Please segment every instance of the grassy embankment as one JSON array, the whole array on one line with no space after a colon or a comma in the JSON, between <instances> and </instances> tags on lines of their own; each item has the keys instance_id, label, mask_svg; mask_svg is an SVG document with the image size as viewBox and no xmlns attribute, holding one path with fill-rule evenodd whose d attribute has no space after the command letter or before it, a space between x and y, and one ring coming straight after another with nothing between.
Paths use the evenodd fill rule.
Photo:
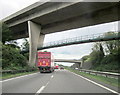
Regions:
<instances>
[{"instance_id":1,"label":"grassy embankment","mask_svg":"<svg viewBox=\"0 0 120 95\"><path fill-rule=\"evenodd\" d=\"M110 78L102 76L96 75L98 76L90 74L83 72L79 72L78 70L74 70L70 68L65 68L68 70L75 73L83 76L91 79L96 79L94 80L100 81L107 84L117 87L120 87L120 81L117 80L119 79Z\"/></svg>"}]
</instances>

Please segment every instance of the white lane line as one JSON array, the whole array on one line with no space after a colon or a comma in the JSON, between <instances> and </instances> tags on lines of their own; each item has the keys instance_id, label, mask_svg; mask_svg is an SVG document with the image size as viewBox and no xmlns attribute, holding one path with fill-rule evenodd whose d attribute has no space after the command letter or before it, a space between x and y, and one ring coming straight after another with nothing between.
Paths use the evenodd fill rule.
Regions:
<instances>
[{"instance_id":1,"label":"white lane line","mask_svg":"<svg viewBox=\"0 0 120 95\"><path fill-rule=\"evenodd\" d=\"M76 75L92 83L105 89L113 93L115 93L119 95L120 93L117 92L111 89L104 86L93 81L82 76L75 73L71 72L72 73L75 75ZM69 70L69 72L70 72L70 71Z\"/></svg>"},{"instance_id":2,"label":"white lane line","mask_svg":"<svg viewBox=\"0 0 120 95\"><path fill-rule=\"evenodd\" d=\"M45 87L46 86L42 86L36 93L35 95L37 95L42 92L42 91Z\"/></svg>"},{"instance_id":3,"label":"white lane line","mask_svg":"<svg viewBox=\"0 0 120 95\"><path fill-rule=\"evenodd\" d=\"M40 93L44 90L45 86L46 88L47 86L50 82L50 81L54 76L52 75L50 80L49 80L46 85L41 87L36 93L35 95L39 95L39 93Z\"/></svg>"},{"instance_id":4,"label":"white lane line","mask_svg":"<svg viewBox=\"0 0 120 95\"><path fill-rule=\"evenodd\" d=\"M53 76L52 74L51 78L55 77Z\"/></svg>"},{"instance_id":5,"label":"white lane line","mask_svg":"<svg viewBox=\"0 0 120 95\"><path fill-rule=\"evenodd\" d=\"M8 79L1 81L0 82L4 82L16 79L25 77L37 74L39 73L32 73L34 74L30 74L18 77Z\"/></svg>"},{"instance_id":6,"label":"white lane line","mask_svg":"<svg viewBox=\"0 0 120 95\"><path fill-rule=\"evenodd\" d=\"M50 82L49 80L48 83L44 86L46 87Z\"/></svg>"},{"instance_id":7,"label":"white lane line","mask_svg":"<svg viewBox=\"0 0 120 95\"><path fill-rule=\"evenodd\" d=\"M39 95L49 83L51 81L48 81L46 85L41 87L36 93L35 95Z\"/></svg>"}]
</instances>

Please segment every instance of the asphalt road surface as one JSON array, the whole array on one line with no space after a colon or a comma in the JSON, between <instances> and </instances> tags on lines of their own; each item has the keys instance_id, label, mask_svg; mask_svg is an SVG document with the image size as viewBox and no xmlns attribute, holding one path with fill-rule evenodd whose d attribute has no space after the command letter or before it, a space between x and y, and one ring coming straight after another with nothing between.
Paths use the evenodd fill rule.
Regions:
<instances>
[{"instance_id":1,"label":"asphalt road surface","mask_svg":"<svg viewBox=\"0 0 120 95\"><path fill-rule=\"evenodd\" d=\"M56 70L55 72L51 73L41 73L43 74L38 73L21 77L19 78L15 78L8 80L4 80L2 83L2 93L112 93L111 91L106 89L103 87L101 87L95 84L90 82L91 81L86 80L83 78L81 78L81 77L74 74L66 70Z\"/></svg>"}]
</instances>

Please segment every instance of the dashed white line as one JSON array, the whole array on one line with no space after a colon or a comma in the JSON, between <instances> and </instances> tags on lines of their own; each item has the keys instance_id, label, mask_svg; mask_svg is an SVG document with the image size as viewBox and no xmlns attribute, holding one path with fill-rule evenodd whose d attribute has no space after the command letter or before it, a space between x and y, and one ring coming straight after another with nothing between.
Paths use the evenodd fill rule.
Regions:
<instances>
[{"instance_id":1,"label":"dashed white line","mask_svg":"<svg viewBox=\"0 0 120 95\"><path fill-rule=\"evenodd\" d=\"M52 74L51 78L55 77L53 76Z\"/></svg>"},{"instance_id":2,"label":"dashed white line","mask_svg":"<svg viewBox=\"0 0 120 95\"><path fill-rule=\"evenodd\" d=\"M35 95L39 95L49 83L51 81L48 81L46 85L41 87L36 93Z\"/></svg>"},{"instance_id":3,"label":"dashed white line","mask_svg":"<svg viewBox=\"0 0 120 95\"><path fill-rule=\"evenodd\" d=\"M36 93L35 95L37 95L42 92L42 91L45 87L46 86L42 86Z\"/></svg>"},{"instance_id":4,"label":"dashed white line","mask_svg":"<svg viewBox=\"0 0 120 95\"><path fill-rule=\"evenodd\" d=\"M44 86L46 87L49 83L50 81Z\"/></svg>"},{"instance_id":5,"label":"dashed white line","mask_svg":"<svg viewBox=\"0 0 120 95\"><path fill-rule=\"evenodd\" d=\"M120 93L117 92L111 89L104 86L93 81L82 76L75 73L71 72L72 73L75 75L76 75L92 83L105 89L113 93L115 93L119 95L120 95ZM69 72L70 72L70 71L69 70Z\"/></svg>"},{"instance_id":6,"label":"dashed white line","mask_svg":"<svg viewBox=\"0 0 120 95\"><path fill-rule=\"evenodd\" d=\"M35 95L39 95L39 93L41 93L44 89L50 82L49 80L46 85L41 87L36 93ZM51 79L54 77L52 74Z\"/></svg>"}]
</instances>

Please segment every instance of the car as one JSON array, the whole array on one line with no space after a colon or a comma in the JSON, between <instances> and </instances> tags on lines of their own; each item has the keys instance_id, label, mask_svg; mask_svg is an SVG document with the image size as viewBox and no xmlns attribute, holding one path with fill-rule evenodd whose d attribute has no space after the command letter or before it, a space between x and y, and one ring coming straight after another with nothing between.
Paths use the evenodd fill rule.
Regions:
<instances>
[{"instance_id":1,"label":"car","mask_svg":"<svg viewBox=\"0 0 120 95\"><path fill-rule=\"evenodd\" d=\"M64 69L64 67L60 67L60 69Z\"/></svg>"},{"instance_id":2,"label":"car","mask_svg":"<svg viewBox=\"0 0 120 95\"><path fill-rule=\"evenodd\" d=\"M78 70L78 68L74 68L77 70Z\"/></svg>"},{"instance_id":3,"label":"car","mask_svg":"<svg viewBox=\"0 0 120 95\"><path fill-rule=\"evenodd\" d=\"M54 69L59 69L59 66L55 66Z\"/></svg>"}]
</instances>

